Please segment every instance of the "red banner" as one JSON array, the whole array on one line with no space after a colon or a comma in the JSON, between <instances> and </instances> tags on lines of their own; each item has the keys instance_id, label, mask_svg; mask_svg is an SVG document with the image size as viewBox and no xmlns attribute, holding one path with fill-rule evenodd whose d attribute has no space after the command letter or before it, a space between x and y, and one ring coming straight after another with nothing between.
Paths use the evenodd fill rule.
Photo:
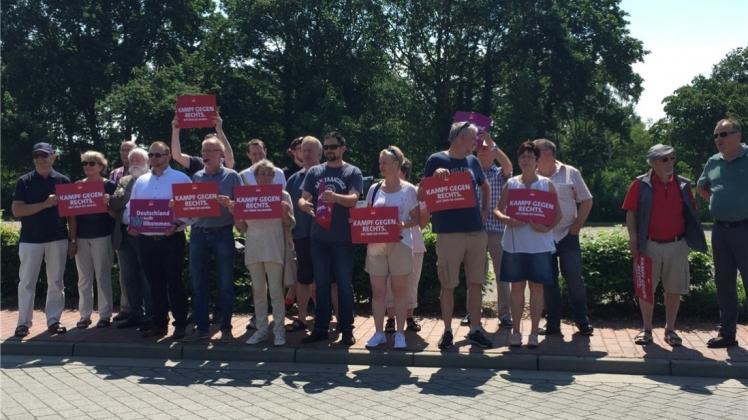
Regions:
<instances>
[{"instance_id":1,"label":"red banner","mask_svg":"<svg viewBox=\"0 0 748 420\"><path fill-rule=\"evenodd\" d=\"M221 213L220 206L217 200L219 189L218 183L214 182L206 182L204 183L192 183L172 184L172 189L174 204L174 213L177 218L208 217L219 217Z\"/></svg>"},{"instance_id":2,"label":"red banner","mask_svg":"<svg viewBox=\"0 0 748 420\"><path fill-rule=\"evenodd\" d=\"M420 188L425 191L425 200L427 207L430 212L475 207L476 201L472 175L468 172L456 172L449 175L447 180L443 180L439 177L434 176L421 179Z\"/></svg>"},{"instance_id":3,"label":"red banner","mask_svg":"<svg viewBox=\"0 0 748 420\"><path fill-rule=\"evenodd\" d=\"M551 192L528 189L508 189L507 215L515 219L529 223L532 222L548 226L552 224L555 218L556 212L556 194Z\"/></svg>"},{"instance_id":4,"label":"red banner","mask_svg":"<svg viewBox=\"0 0 748 420\"><path fill-rule=\"evenodd\" d=\"M172 210L169 206L170 199L156 199L152 200L146 199L131 199L129 202L129 228L140 233L163 233L171 228L174 217Z\"/></svg>"},{"instance_id":5,"label":"red banner","mask_svg":"<svg viewBox=\"0 0 748 420\"><path fill-rule=\"evenodd\" d=\"M642 299L647 302L652 303L654 299L653 295L652 278L652 262L651 258L645 255L639 255L639 257L634 259L632 275L633 279L635 294L638 298Z\"/></svg>"},{"instance_id":6,"label":"red banner","mask_svg":"<svg viewBox=\"0 0 748 420\"><path fill-rule=\"evenodd\" d=\"M247 219L277 219L282 217L282 209L281 205L282 193L282 186L277 184L270 184L266 185L244 185L235 187L235 195L234 218L238 220Z\"/></svg>"},{"instance_id":7,"label":"red banner","mask_svg":"<svg viewBox=\"0 0 748 420\"><path fill-rule=\"evenodd\" d=\"M182 95L177 98L176 106L179 128L189 128L214 127L213 119L216 115L216 95Z\"/></svg>"},{"instance_id":8,"label":"red banner","mask_svg":"<svg viewBox=\"0 0 748 420\"><path fill-rule=\"evenodd\" d=\"M351 228L351 235L352 243L358 244L371 243L392 243L400 241L400 231L398 207L363 207L363 208L350 208Z\"/></svg>"},{"instance_id":9,"label":"red banner","mask_svg":"<svg viewBox=\"0 0 748 420\"><path fill-rule=\"evenodd\" d=\"M58 213L60 217L100 213L106 213L107 207L104 198L105 191L103 182L80 182L69 184L56 184L55 191L58 201Z\"/></svg>"}]
</instances>

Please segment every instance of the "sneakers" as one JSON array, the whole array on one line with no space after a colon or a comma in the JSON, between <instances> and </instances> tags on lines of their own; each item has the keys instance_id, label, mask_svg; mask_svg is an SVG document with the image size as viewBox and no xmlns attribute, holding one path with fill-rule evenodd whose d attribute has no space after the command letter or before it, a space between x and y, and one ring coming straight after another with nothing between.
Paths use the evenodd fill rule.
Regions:
<instances>
[{"instance_id":1,"label":"sneakers","mask_svg":"<svg viewBox=\"0 0 748 420\"><path fill-rule=\"evenodd\" d=\"M500 328L508 328L513 326L513 323L511 317L507 316L503 316L505 317L500 318Z\"/></svg>"},{"instance_id":2,"label":"sneakers","mask_svg":"<svg viewBox=\"0 0 748 420\"><path fill-rule=\"evenodd\" d=\"M453 335L451 331L445 331L440 339L438 343L438 348L443 350L449 348L453 346Z\"/></svg>"},{"instance_id":3,"label":"sneakers","mask_svg":"<svg viewBox=\"0 0 748 420\"><path fill-rule=\"evenodd\" d=\"M274 343L273 341L274 346L284 346L286 343L285 334L285 330L280 330L282 331L278 331L274 332Z\"/></svg>"},{"instance_id":4,"label":"sneakers","mask_svg":"<svg viewBox=\"0 0 748 420\"><path fill-rule=\"evenodd\" d=\"M246 344L252 345L260 343L266 341L268 338L269 333L267 328L259 330L257 330L247 341L246 339Z\"/></svg>"},{"instance_id":5,"label":"sneakers","mask_svg":"<svg viewBox=\"0 0 748 420\"><path fill-rule=\"evenodd\" d=\"M468 334L468 338L471 343L485 349L491 348L493 345L491 341L484 335L480 329L476 331Z\"/></svg>"},{"instance_id":6,"label":"sneakers","mask_svg":"<svg viewBox=\"0 0 748 420\"><path fill-rule=\"evenodd\" d=\"M412 317L408 317L406 320L406 331L417 332L421 331L421 327L419 323Z\"/></svg>"},{"instance_id":7,"label":"sneakers","mask_svg":"<svg viewBox=\"0 0 748 420\"><path fill-rule=\"evenodd\" d=\"M408 346L405 339L405 335L403 333L397 332L394 337L394 343L393 348L396 349L404 349Z\"/></svg>"},{"instance_id":8,"label":"sneakers","mask_svg":"<svg viewBox=\"0 0 748 420\"><path fill-rule=\"evenodd\" d=\"M511 335L510 340L510 344L508 344L512 347L520 347L522 344L522 335L517 333Z\"/></svg>"},{"instance_id":9,"label":"sneakers","mask_svg":"<svg viewBox=\"0 0 748 420\"><path fill-rule=\"evenodd\" d=\"M538 334L530 334L528 338L527 347L530 348L537 348L539 344Z\"/></svg>"},{"instance_id":10,"label":"sneakers","mask_svg":"<svg viewBox=\"0 0 748 420\"><path fill-rule=\"evenodd\" d=\"M253 313L246 327L247 330L254 329L256 329L256 318Z\"/></svg>"},{"instance_id":11,"label":"sneakers","mask_svg":"<svg viewBox=\"0 0 748 420\"><path fill-rule=\"evenodd\" d=\"M384 329L385 334L386 333L393 333L396 331L395 320L394 318L388 318L386 321Z\"/></svg>"},{"instance_id":12,"label":"sneakers","mask_svg":"<svg viewBox=\"0 0 748 420\"><path fill-rule=\"evenodd\" d=\"M470 317L469 313L465 315L460 322L460 325L463 326L469 326L470 324Z\"/></svg>"},{"instance_id":13,"label":"sneakers","mask_svg":"<svg viewBox=\"0 0 748 420\"><path fill-rule=\"evenodd\" d=\"M708 339L707 346L709 348L724 348L737 345L738 343L734 337L728 337L720 335L709 340Z\"/></svg>"},{"instance_id":14,"label":"sneakers","mask_svg":"<svg viewBox=\"0 0 748 420\"><path fill-rule=\"evenodd\" d=\"M354 336L352 332L343 332L341 336L341 338L339 342L344 346L349 347L354 345L356 341Z\"/></svg>"},{"instance_id":15,"label":"sneakers","mask_svg":"<svg viewBox=\"0 0 748 420\"><path fill-rule=\"evenodd\" d=\"M130 316L128 312L122 311L115 316L114 315L113 321L117 322L119 321L123 321L129 318Z\"/></svg>"},{"instance_id":16,"label":"sneakers","mask_svg":"<svg viewBox=\"0 0 748 420\"><path fill-rule=\"evenodd\" d=\"M366 342L365 347L370 348L374 348L378 346L387 342L386 335L382 332L377 332Z\"/></svg>"},{"instance_id":17,"label":"sneakers","mask_svg":"<svg viewBox=\"0 0 748 420\"><path fill-rule=\"evenodd\" d=\"M329 339L329 335L327 333L323 333L316 331L312 331L310 334L303 338L302 337L301 343L304 344L309 344L321 341L324 341Z\"/></svg>"},{"instance_id":18,"label":"sneakers","mask_svg":"<svg viewBox=\"0 0 748 420\"><path fill-rule=\"evenodd\" d=\"M594 331L594 329L591 325L587 324L585 325L578 325L578 331L579 335L586 336L592 336Z\"/></svg>"},{"instance_id":19,"label":"sneakers","mask_svg":"<svg viewBox=\"0 0 748 420\"><path fill-rule=\"evenodd\" d=\"M224 342L228 342L232 341L234 337L233 336L232 330L227 328L228 329L223 329L219 332L221 333L220 337L220 341Z\"/></svg>"},{"instance_id":20,"label":"sneakers","mask_svg":"<svg viewBox=\"0 0 748 420\"><path fill-rule=\"evenodd\" d=\"M551 327L547 325L544 327L540 327L538 330L538 334L541 335L547 335L545 336L554 335L562 335L560 328L561 327Z\"/></svg>"}]
</instances>

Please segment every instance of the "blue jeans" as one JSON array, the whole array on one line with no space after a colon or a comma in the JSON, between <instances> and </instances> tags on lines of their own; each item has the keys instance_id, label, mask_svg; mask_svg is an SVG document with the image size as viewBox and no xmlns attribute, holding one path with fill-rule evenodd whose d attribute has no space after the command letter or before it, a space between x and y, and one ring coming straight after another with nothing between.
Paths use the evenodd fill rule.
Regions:
<instances>
[{"instance_id":1,"label":"blue jeans","mask_svg":"<svg viewBox=\"0 0 748 420\"><path fill-rule=\"evenodd\" d=\"M134 320L146 323L150 323L153 315L153 309L150 286L143 270L138 254L136 246L137 238L128 234L123 227L123 235L120 247L117 251L118 259L123 281L123 286L129 299L130 312L129 317Z\"/></svg>"},{"instance_id":2,"label":"blue jeans","mask_svg":"<svg viewBox=\"0 0 748 420\"><path fill-rule=\"evenodd\" d=\"M319 333L328 334L331 311L331 278L333 274L337 282L339 303L338 328L342 333L351 333L353 328L353 292L352 285L353 263L353 248L351 244L320 241L312 238L311 243L311 250L313 263L314 279L316 287L316 297L314 330Z\"/></svg>"},{"instance_id":3,"label":"blue jeans","mask_svg":"<svg viewBox=\"0 0 748 420\"><path fill-rule=\"evenodd\" d=\"M547 328L560 328L560 304L561 296L558 277L560 264L560 270L566 282L571 302L571 309L575 323L579 326L585 326L589 325L587 310L587 303L586 288L582 276L582 263L580 243L578 235L567 234L561 241L556 244L556 251L553 262L554 280L552 284L544 286L544 300L546 312Z\"/></svg>"},{"instance_id":4,"label":"blue jeans","mask_svg":"<svg viewBox=\"0 0 748 420\"><path fill-rule=\"evenodd\" d=\"M217 305L221 321L221 330L230 329L233 310L234 293L233 272L235 252L232 226L217 228L203 228L193 227L191 231L189 252L190 270L193 295L192 300L193 315L198 331L205 332L209 330L209 296L208 287L211 256L215 257L218 293Z\"/></svg>"}]
</instances>

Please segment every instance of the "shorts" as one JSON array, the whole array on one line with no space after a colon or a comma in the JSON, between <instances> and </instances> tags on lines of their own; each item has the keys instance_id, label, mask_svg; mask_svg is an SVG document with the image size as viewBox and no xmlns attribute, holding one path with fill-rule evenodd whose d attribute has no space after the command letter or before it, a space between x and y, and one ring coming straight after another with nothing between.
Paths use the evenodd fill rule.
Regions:
<instances>
[{"instance_id":1,"label":"shorts","mask_svg":"<svg viewBox=\"0 0 748 420\"><path fill-rule=\"evenodd\" d=\"M410 274L413 270L413 254L412 249L401 242L395 243L384 243L368 244L365 266L366 271L372 276L385 277L389 275L396 276L405 276Z\"/></svg>"},{"instance_id":2,"label":"shorts","mask_svg":"<svg viewBox=\"0 0 748 420\"><path fill-rule=\"evenodd\" d=\"M552 252L532 253L512 253L503 251L501 262L501 270L500 281L512 283L526 280L535 283L546 285L554 285L553 258Z\"/></svg>"},{"instance_id":3,"label":"shorts","mask_svg":"<svg viewBox=\"0 0 748 420\"><path fill-rule=\"evenodd\" d=\"M652 258L652 290L656 291L659 282L662 281L665 293L684 295L689 292L690 280L688 257L689 249L686 240L682 239L678 241L667 243L659 243L649 240L647 242L647 250L646 254Z\"/></svg>"},{"instance_id":4,"label":"shorts","mask_svg":"<svg viewBox=\"0 0 748 420\"><path fill-rule=\"evenodd\" d=\"M467 283L474 284L483 284L486 280L485 270L486 258L487 234L484 230L473 232L445 233L437 234L436 246L437 260L437 272L442 288L453 289L459 285L460 266L464 264L466 279Z\"/></svg>"},{"instance_id":5,"label":"shorts","mask_svg":"<svg viewBox=\"0 0 748 420\"><path fill-rule=\"evenodd\" d=\"M294 243L297 261L297 282L307 285L313 284L313 269L311 253L311 242L310 238L302 238L300 239L294 239Z\"/></svg>"}]
</instances>

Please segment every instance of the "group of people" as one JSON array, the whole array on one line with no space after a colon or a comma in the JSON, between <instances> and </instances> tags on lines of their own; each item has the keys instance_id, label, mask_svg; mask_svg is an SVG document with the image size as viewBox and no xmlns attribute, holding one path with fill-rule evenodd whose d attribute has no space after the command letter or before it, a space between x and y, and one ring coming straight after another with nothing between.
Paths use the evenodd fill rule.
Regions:
<instances>
[{"instance_id":1,"label":"group of people","mask_svg":"<svg viewBox=\"0 0 748 420\"><path fill-rule=\"evenodd\" d=\"M566 279L574 322L580 335L593 335L588 315L579 234L592 208L592 196L579 170L556 159L556 144L546 139L522 142L516 154L520 172L515 177L511 161L487 133L468 121L451 124L447 149L429 156L422 176L446 179L458 171L470 174L477 199L472 207L429 212L424 191L408 181L413 166L396 145L379 152L380 179L364 193L362 171L342 159L348 147L344 136L333 130L320 141L311 135L293 139L288 150L294 162L283 171L267 159L263 140L252 139L245 150L252 166L239 173L232 169L236 161L219 115L214 118L215 132L204 137L199 158L181 152L180 129L175 117L170 145L156 140L146 150L127 140L119 147L123 165L104 177L108 163L103 154L91 150L80 155L85 178L77 182L103 183L108 212L59 218L54 186L71 180L53 169L57 151L48 143L37 143L32 150L34 170L18 178L12 205L13 215L21 221L17 338L28 335L32 318L35 289L42 261L46 262L47 280L46 319L50 334L67 332L59 320L64 306L63 274L67 257L75 258L78 275L80 319L75 327L88 328L92 323L94 283L97 291L99 317L95 327L140 328L142 336L160 338L167 334L170 312L174 322L173 339L186 338L190 305L195 328L191 339L210 340L210 271L216 272L216 301L212 322L220 325L221 339L232 339L234 288L235 228L245 237L244 261L251 278L254 315L248 329L253 328L248 345L273 340L273 345L284 346L287 332L308 329L308 304L314 300L314 323L302 343L329 340L330 322L335 315L342 345L353 346L353 251L349 209L356 206L397 207L400 239L397 243L368 243L364 270L370 275L375 331L365 344L372 349L388 342L387 333L394 333L393 348L407 348L405 331L420 331L413 312L418 303L418 285L425 248L420 230L430 221L436 237L437 271L441 286L440 301L444 332L438 344L441 350L453 346L454 289L459 285L461 266L466 278L468 341L485 349L493 346L481 324L482 288L489 274L488 253L497 279L497 310L501 327L511 328L510 346L538 347L540 335L561 335L559 273ZM666 314L665 341L674 347L682 344L675 327L679 301L689 290L688 249L707 250L690 181L674 173L675 151L671 146L654 145L645 156L651 169L633 181L623 203L632 256L646 255L652 259L653 288L664 284ZM711 348L735 345L737 313L736 271L748 282L748 182L740 175L747 173L748 147L741 143L741 125L734 119L719 121L713 134L718 153L710 158L697 184L698 194L708 201L715 222L712 237L721 325L719 335L707 343ZM130 226L130 199L172 199L172 184L218 183L219 217L176 218L166 232L140 233ZM266 220L243 220L233 215L236 207L235 186L281 184L281 218ZM522 189L549 191L555 199L555 218L547 224L517 220L508 209L509 191ZM652 303L640 299L643 327L635 342L644 345L652 342ZM121 310L113 319L111 270L115 253L120 266ZM525 341L521 325L528 285L530 329ZM285 326L286 303L298 303L298 317ZM188 252L191 299L181 276ZM187 174L169 166L172 159L187 169ZM272 307L272 331L267 312ZM546 325L538 326L545 311Z\"/></svg>"}]
</instances>

